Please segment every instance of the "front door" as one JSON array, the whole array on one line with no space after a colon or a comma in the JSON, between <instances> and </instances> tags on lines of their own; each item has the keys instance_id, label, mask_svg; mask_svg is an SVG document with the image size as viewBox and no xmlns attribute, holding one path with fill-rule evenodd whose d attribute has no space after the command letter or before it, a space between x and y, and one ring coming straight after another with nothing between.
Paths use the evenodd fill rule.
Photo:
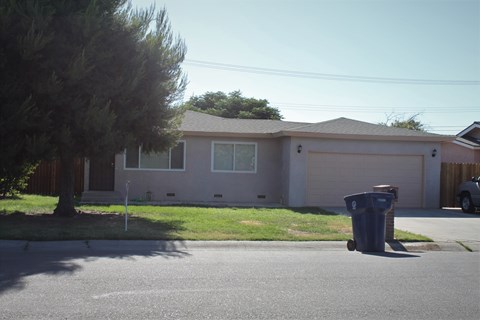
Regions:
<instances>
[{"instance_id":1,"label":"front door","mask_svg":"<svg viewBox=\"0 0 480 320\"><path fill-rule=\"evenodd\" d=\"M114 189L115 158L114 155L113 157L104 159L92 158L90 159L89 180L89 190L94 191L113 191Z\"/></svg>"}]
</instances>

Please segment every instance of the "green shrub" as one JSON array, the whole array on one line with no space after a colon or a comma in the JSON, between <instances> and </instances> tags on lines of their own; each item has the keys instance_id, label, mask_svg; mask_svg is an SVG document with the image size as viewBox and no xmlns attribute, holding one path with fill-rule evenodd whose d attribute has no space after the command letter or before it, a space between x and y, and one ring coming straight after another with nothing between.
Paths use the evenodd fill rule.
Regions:
<instances>
[{"instance_id":1,"label":"green shrub","mask_svg":"<svg viewBox=\"0 0 480 320\"><path fill-rule=\"evenodd\" d=\"M0 198L12 197L17 195L17 194L25 189L28 185L28 180L30 176L34 171L37 166L37 163L34 164L30 163L24 163L22 164L18 164L12 165L8 167L2 165L0 176Z\"/></svg>"}]
</instances>

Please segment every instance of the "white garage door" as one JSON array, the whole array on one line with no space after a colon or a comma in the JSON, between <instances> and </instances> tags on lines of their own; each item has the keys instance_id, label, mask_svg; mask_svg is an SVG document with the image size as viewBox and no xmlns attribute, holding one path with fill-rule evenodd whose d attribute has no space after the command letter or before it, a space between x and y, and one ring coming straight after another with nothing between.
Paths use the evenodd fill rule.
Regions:
<instances>
[{"instance_id":1,"label":"white garage door","mask_svg":"<svg viewBox=\"0 0 480 320\"><path fill-rule=\"evenodd\" d=\"M350 194L368 191L372 191L372 187L376 185L387 184L399 186L399 201L396 205L400 207L422 207L423 191L423 156L407 156L373 155L326 153L309 153L308 158L307 185L307 204L311 206L345 206L343 196Z\"/></svg>"}]
</instances>

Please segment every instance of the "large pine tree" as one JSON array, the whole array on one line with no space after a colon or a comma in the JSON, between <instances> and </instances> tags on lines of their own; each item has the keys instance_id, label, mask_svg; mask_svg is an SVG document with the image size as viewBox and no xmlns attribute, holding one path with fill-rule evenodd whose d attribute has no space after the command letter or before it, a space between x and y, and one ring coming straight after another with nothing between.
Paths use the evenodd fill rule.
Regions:
<instances>
[{"instance_id":1,"label":"large pine tree","mask_svg":"<svg viewBox=\"0 0 480 320\"><path fill-rule=\"evenodd\" d=\"M73 198L74 188L74 158L82 157L110 156L129 145L142 145L145 150L162 151L177 139L178 109L173 106L183 92L186 81L180 67L186 51L183 41L173 35L164 9L156 13L153 7L147 10L134 10L122 0L57 0L18 1L10 0L0 5L0 71L1 75L0 92L1 122L5 122L8 110L19 110L17 118L22 124L11 130L20 146L15 152L17 157L28 155L38 160L50 155L61 161L60 198L54 213L63 216L75 215ZM1 139L1 149L9 149L12 142Z\"/></svg>"}]
</instances>

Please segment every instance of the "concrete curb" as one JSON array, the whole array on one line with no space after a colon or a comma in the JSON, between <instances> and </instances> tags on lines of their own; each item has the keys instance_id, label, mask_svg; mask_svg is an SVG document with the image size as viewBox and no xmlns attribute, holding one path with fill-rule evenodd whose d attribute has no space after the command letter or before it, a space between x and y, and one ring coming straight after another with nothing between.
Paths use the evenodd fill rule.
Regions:
<instances>
[{"instance_id":1,"label":"concrete curb","mask_svg":"<svg viewBox=\"0 0 480 320\"><path fill-rule=\"evenodd\" d=\"M86 240L64 241L34 241L12 240L0 240L0 251L14 251L47 252L51 251L60 252L71 252L75 250L90 251L127 251L144 250L167 251L214 250L300 250L325 251L342 251L346 250L346 241L323 241L299 242L277 241L177 241L155 240Z\"/></svg>"},{"instance_id":2,"label":"concrete curb","mask_svg":"<svg viewBox=\"0 0 480 320\"><path fill-rule=\"evenodd\" d=\"M405 243L404 246L407 252L414 252L433 251L437 251L460 252L466 252L467 250L459 244L455 242L414 242L410 243Z\"/></svg>"},{"instance_id":3,"label":"concrete curb","mask_svg":"<svg viewBox=\"0 0 480 320\"><path fill-rule=\"evenodd\" d=\"M154 240L86 240L64 241L34 241L12 240L0 240L0 252L16 251L37 252L79 252L86 253L94 251L111 252L125 251L126 252L150 250L148 251L171 252L184 252L192 250L243 250L272 250L285 251L289 250L304 251L347 251L346 245L346 241L307 241L303 242L281 241L176 241ZM476 252L480 252L480 244L475 242L469 242L465 241L463 246L459 243L454 241L442 242L429 242L401 243L397 241L386 243L385 250L388 252L416 252L435 251L466 252L471 251Z\"/></svg>"}]
</instances>

